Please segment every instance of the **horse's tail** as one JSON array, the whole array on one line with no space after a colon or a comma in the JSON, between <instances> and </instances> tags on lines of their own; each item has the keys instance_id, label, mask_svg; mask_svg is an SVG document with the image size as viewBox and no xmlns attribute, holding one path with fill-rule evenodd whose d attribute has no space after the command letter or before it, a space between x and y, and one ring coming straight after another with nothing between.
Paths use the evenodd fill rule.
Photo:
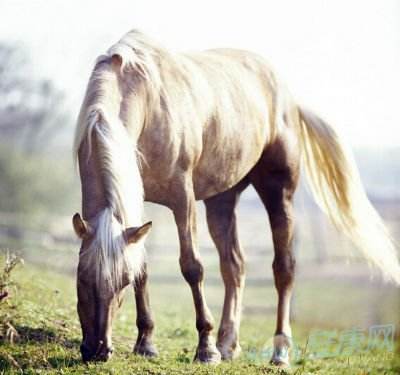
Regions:
<instances>
[{"instance_id":1,"label":"horse's tail","mask_svg":"<svg viewBox=\"0 0 400 375\"><path fill-rule=\"evenodd\" d=\"M351 154L347 152L333 128L313 113L299 107L299 117L300 135L306 168L312 191L317 202L321 208L329 217L336 227L347 235L362 252L365 258L381 270L385 279L400 284L400 267L394 244L382 220L369 201L367 197Z\"/></svg>"}]
</instances>

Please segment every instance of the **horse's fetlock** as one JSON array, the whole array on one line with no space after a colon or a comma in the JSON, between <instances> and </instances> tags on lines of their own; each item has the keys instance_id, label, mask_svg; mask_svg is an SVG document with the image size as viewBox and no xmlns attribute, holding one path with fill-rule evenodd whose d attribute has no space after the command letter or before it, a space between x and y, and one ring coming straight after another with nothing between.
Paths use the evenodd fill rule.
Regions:
<instances>
[{"instance_id":1,"label":"horse's fetlock","mask_svg":"<svg viewBox=\"0 0 400 375\"><path fill-rule=\"evenodd\" d=\"M136 322L138 330L142 332L152 332L154 328L154 321L149 317L138 317Z\"/></svg>"}]
</instances>

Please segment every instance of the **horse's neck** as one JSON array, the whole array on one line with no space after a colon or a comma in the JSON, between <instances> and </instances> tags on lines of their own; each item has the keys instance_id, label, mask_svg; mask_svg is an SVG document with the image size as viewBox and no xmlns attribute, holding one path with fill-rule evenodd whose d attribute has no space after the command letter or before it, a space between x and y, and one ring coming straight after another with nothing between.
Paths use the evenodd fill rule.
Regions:
<instances>
[{"instance_id":1,"label":"horse's neck","mask_svg":"<svg viewBox=\"0 0 400 375\"><path fill-rule=\"evenodd\" d=\"M151 103L148 102L148 89L147 83L142 81L138 82L131 82L129 79L121 85L122 93L122 99L120 109L120 117L126 128L130 136L133 143L137 144L142 131L144 130L146 118L150 118L154 115L150 111L152 108Z\"/></svg>"},{"instance_id":2,"label":"horse's neck","mask_svg":"<svg viewBox=\"0 0 400 375\"><path fill-rule=\"evenodd\" d=\"M101 173L98 167L98 161L96 157L97 153L97 147L96 142L92 141L91 149L89 153L88 141L84 140L79 150L79 167L81 180L82 198L82 214L85 219L89 219L94 217L106 206L106 202L104 186L101 180Z\"/></svg>"}]
</instances>

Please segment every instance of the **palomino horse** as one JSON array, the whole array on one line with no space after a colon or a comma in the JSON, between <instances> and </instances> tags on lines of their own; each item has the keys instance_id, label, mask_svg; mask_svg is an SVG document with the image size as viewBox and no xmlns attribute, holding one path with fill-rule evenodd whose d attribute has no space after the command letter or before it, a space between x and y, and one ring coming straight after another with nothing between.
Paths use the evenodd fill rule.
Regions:
<instances>
[{"instance_id":1,"label":"palomino horse","mask_svg":"<svg viewBox=\"0 0 400 375\"><path fill-rule=\"evenodd\" d=\"M351 238L369 261L379 267L387 278L400 283L400 269L395 250L379 217L368 201L350 157L345 151L333 129L317 116L295 104L262 58L252 53L229 49L210 50L202 53L180 54L171 53L136 31L131 31L98 59L88 84L77 127L74 152L79 164L82 187L82 219L78 213L73 219L74 229L82 240L78 270L78 311L83 333L81 352L84 361L94 359L107 360L112 352L111 334L113 317L121 302L124 288L132 284L135 290L138 336L133 352L148 356L158 354L152 342L153 322L149 304L143 241L152 224L142 222L143 200L168 206L173 212L179 234L181 271L193 294L199 339L195 359L201 362L214 363L235 357L240 353L239 330L244 279L244 266L242 250L238 239L235 209L241 193L250 183L256 189L269 215L275 254L272 266L278 295L277 320L272 361L276 365L289 365L288 350L291 344L289 309L294 277L295 263L291 245L293 236L293 196L298 182L300 159L303 154L313 192L318 202L337 227ZM213 322L203 291L203 268L196 242L196 199L205 201L209 230L218 250L225 291L222 317L216 344L212 336Z\"/></svg>"}]
</instances>

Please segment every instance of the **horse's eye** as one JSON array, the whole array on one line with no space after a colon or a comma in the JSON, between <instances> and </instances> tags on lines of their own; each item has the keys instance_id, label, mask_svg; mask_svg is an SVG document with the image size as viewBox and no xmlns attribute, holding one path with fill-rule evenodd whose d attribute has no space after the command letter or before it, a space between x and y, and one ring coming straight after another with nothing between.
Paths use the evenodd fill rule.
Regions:
<instances>
[{"instance_id":1,"label":"horse's eye","mask_svg":"<svg viewBox=\"0 0 400 375\"><path fill-rule=\"evenodd\" d=\"M114 216L119 223L122 224L122 219L120 213L114 213Z\"/></svg>"}]
</instances>

